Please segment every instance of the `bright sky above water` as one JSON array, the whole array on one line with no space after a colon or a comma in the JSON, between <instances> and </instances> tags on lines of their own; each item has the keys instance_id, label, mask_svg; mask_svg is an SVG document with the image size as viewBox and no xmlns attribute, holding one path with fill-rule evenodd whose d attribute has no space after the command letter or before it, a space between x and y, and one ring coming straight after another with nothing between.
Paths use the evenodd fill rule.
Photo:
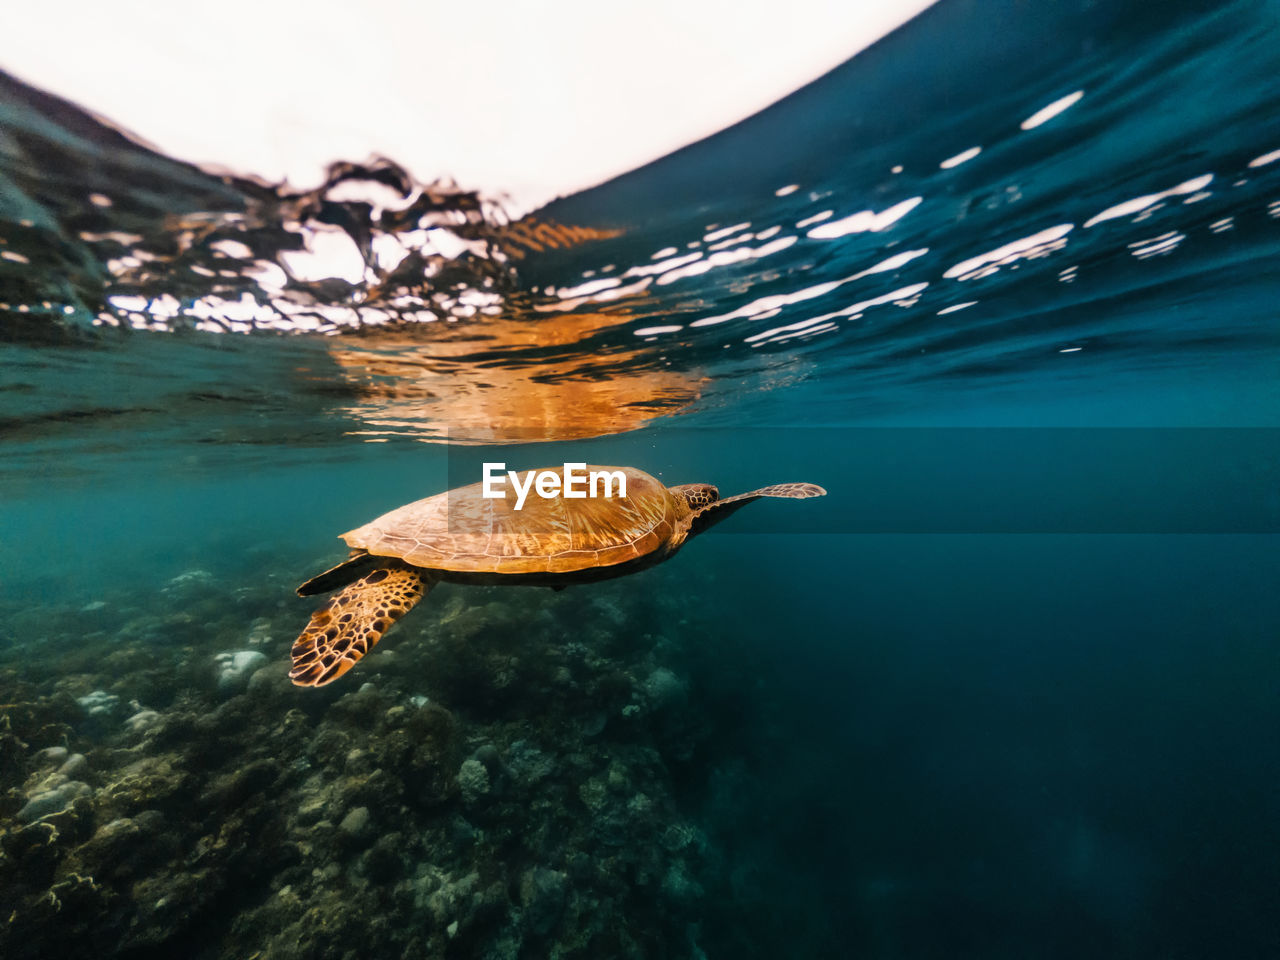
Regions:
<instances>
[{"instance_id":1,"label":"bright sky above water","mask_svg":"<svg viewBox=\"0 0 1280 960\"><path fill-rule=\"evenodd\" d=\"M821 75L932 4L933 0L787 0L651 0L643 5L581 0L523 3L500 0L369 0L365 2L244 0L189 5L166 0L45 0L8 10L0 46L0 67L111 119L176 157L313 186L328 161L387 154L423 180L450 174L463 186L507 193L525 209L624 172L738 121Z\"/></svg>"}]
</instances>

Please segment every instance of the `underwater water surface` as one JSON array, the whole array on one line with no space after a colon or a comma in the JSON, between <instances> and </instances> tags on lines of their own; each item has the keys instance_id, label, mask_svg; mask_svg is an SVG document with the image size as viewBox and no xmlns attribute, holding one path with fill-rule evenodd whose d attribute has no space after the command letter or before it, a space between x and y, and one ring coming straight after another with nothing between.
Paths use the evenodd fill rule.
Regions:
<instances>
[{"instance_id":1,"label":"underwater water surface","mask_svg":"<svg viewBox=\"0 0 1280 960\"><path fill-rule=\"evenodd\" d=\"M202 170L156 153L107 122L0 73L0 702L0 955L28 957L1275 957L1280 947L1280 3L942 2L847 63L751 119L626 175L519 217L480 193L418 180L388 159L337 165L314 191ZM567 590L442 584L343 679L317 690L289 683L289 647L320 601L293 588L346 555L337 535L399 505L479 478L482 461L523 468L571 461L638 466L667 483L714 482L725 496L783 480L823 484L825 499L756 503L649 571Z\"/></svg>"}]
</instances>

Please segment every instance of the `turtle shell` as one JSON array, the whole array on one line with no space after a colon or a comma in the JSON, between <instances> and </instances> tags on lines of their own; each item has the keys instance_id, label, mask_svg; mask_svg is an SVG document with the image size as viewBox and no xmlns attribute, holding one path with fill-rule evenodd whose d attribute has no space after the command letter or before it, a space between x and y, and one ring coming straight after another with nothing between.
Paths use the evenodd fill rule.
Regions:
<instances>
[{"instance_id":1,"label":"turtle shell","mask_svg":"<svg viewBox=\"0 0 1280 960\"><path fill-rule=\"evenodd\" d=\"M397 557L417 567L464 573L524 574L562 574L625 563L650 554L667 543L678 525L676 499L659 480L635 468L587 466L585 471L619 471L626 476L626 496L567 498L560 495L544 499L531 487L521 510L515 510L516 494L505 484L506 498L484 498L480 483L457 488L401 507L341 536L350 546L378 556Z\"/></svg>"}]
</instances>

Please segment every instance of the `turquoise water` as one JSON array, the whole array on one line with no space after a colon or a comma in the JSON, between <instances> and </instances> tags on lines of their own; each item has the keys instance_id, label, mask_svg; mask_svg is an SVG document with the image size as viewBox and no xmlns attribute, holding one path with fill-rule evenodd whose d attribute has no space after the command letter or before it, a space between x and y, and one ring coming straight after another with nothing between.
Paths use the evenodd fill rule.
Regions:
<instances>
[{"instance_id":1,"label":"turquoise water","mask_svg":"<svg viewBox=\"0 0 1280 960\"><path fill-rule=\"evenodd\" d=\"M0 76L0 312L0 893L4 957L1268 957L1280 954L1280 550L1280 138L1280 4L976 4L947 0L827 76L737 127L512 223L497 204L441 184L420 184L390 163L336 168L327 186L307 192L205 173L149 151L70 106ZM823 500L756 503L648 572L564 591L441 585L340 682L314 691L287 682L289 646L317 604L292 589L344 555L336 535L403 503L477 479L485 459L526 467L572 461L633 464L669 483L712 481L725 495L784 480L822 483ZM290 252L321 231L341 232L366 268L361 282L314 282Z\"/></svg>"}]
</instances>

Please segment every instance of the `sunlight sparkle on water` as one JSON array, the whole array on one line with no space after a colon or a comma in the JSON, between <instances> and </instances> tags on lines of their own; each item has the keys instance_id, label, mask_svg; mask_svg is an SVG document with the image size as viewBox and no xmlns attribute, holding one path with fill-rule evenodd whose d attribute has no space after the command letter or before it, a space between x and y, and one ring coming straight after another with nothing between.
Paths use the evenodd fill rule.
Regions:
<instances>
[{"instance_id":1,"label":"sunlight sparkle on water","mask_svg":"<svg viewBox=\"0 0 1280 960\"><path fill-rule=\"evenodd\" d=\"M1038 111L1021 123L1021 129L1030 130L1043 124L1070 108L1084 96L1084 90L1078 90L1073 93L1061 98Z\"/></svg>"},{"instance_id":2,"label":"sunlight sparkle on water","mask_svg":"<svg viewBox=\"0 0 1280 960\"><path fill-rule=\"evenodd\" d=\"M923 197L918 196L903 201L877 213L871 210L864 210L847 217L819 226L808 232L807 236L813 239L832 239L860 232L879 232L887 229L923 202Z\"/></svg>"},{"instance_id":3,"label":"sunlight sparkle on water","mask_svg":"<svg viewBox=\"0 0 1280 960\"><path fill-rule=\"evenodd\" d=\"M1161 192L1137 197L1108 208L1086 221L1084 225L1086 229L1104 221L1139 213L1169 197L1199 193L1214 180L1212 172L1177 185Z\"/></svg>"},{"instance_id":4,"label":"sunlight sparkle on water","mask_svg":"<svg viewBox=\"0 0 1280 960\"><path fill-rule=\"evenodd\" d=\"M938 166L942 169L951 169L960 165L978 156L983 149L979 146L975 146L942 161Z\"/></svg>"},{"instance_id":5,"label":"sunlight sparkle on water","mask_svg":"<svg viewBox=\"0 0 1280 960\"><path fill-rule=\"evenodd\" d=\"M1012 264L1021 259L1032 259L1044 256L1067 245L1066 237L1074 228L1074 224L1060 224L1004 245L989 252L959 263L944 272L946 278L964 280L978 279L995 273L1003 266Z\"/></svg>"}]
</instances>

